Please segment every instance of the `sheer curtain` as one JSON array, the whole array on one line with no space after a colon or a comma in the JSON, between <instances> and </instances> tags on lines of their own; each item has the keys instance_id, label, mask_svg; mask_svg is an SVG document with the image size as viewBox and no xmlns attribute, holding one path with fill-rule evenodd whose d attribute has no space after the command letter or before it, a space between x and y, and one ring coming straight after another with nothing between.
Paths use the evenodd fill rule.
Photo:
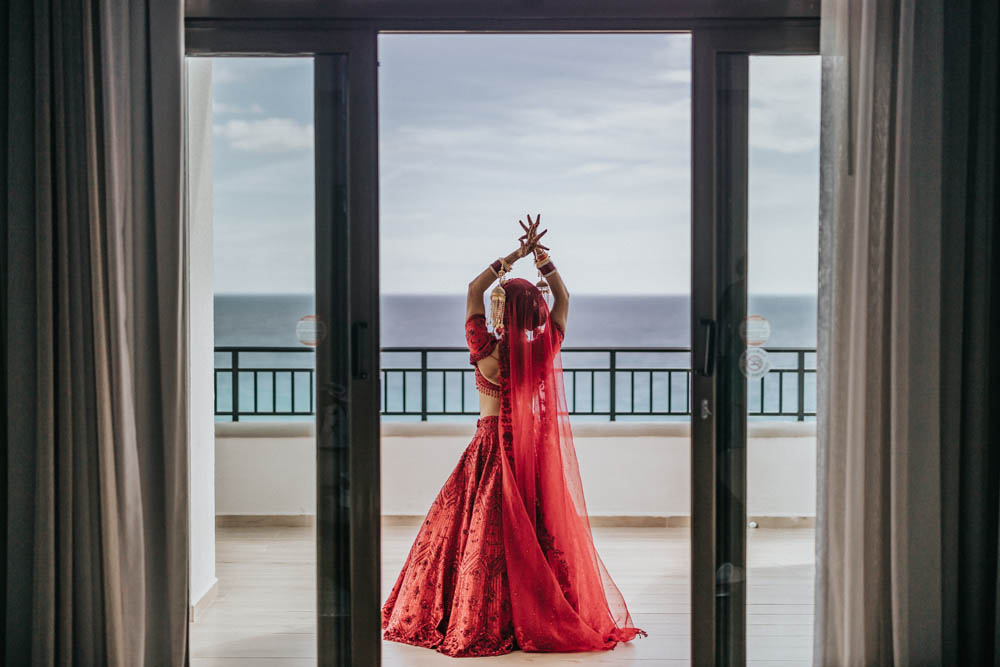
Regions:
<instances>
[{"instance_id":1,"label":"sheer curtain","mask_svg":"<svg viewBox=\"0 0 1000 667\"><path fill-rule=\"evenodd\" d=\"M5 568L3 641L5 664L182 665L187 661L187 548L185 232L181 223L181 7L178 1L10 0L1 11L0 40L4 53L0 117L7 158L2 169L2 238L3 364L4 493L3 556Z\"/></svg>"},{"instance_id":2,"label":"sheer curtain","mask_svg":"<svg viewBox=\"0 0 1000 667\"><path fill-rule=\"evenodd\" d=\"M997 248L997 4L964 0L824 1L822 20L823 85L820 260L817 576L814 664L819 665L993 664L997 649L998 455L996 449L998 361L991 349L998 333Z\"/></svg>"}]
</instances>

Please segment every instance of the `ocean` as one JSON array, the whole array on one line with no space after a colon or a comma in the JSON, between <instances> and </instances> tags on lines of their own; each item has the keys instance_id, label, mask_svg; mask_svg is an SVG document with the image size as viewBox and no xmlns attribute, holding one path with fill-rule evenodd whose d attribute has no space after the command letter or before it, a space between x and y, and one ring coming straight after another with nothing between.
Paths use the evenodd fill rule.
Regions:
<instances>
[{"instance_id":1,"label":"ocean","mask_svg":"<svg viewBox=\"0 0 1000 667\"><path fill-rule=\"evenodd\" d=\"M690 301L688 295L639 296L573 295L565 347L649 347L690 346ZM295 328L299 318L314 313L314 300L311 294L264 295L220 294L215 297L215 340L217 346L249 345L266 346L298 346ZM464 346L465 295L386 295L381 298L381 346ZM749 299L749 313L765 316L771 324L767 347L816 347L816 296L788 295L760 295Z\"/></svg>"},{"instance_id":2,"label":"ocean","mask_svg":"<svg viewBox=\"0 0 1000 667\"><path fill-rule=\"evenodd\" d=\"M690 347L690 303L688 295L573 295L564 347ZM301 317L314 313L314 298L306 294L254 295L221 294L215 296L215 341L217 346L290 346L308 349L297 340L296 327ZM381 297L381 347L464 347L465 295L393 295ZM766 347L816 347L816 297L805 295L760 295L749 299L749 313L764 316L771 325ZM682 410L686 408L686 380L683 373L650 373L644 370L633 378L623 373L617 379L616 410L628 411L633 404L655 404L655 410ZM474 388L467 382L462 392L458 373L428 373L428 410L450 412L478 405ZM307 410L310 391L308 373L295 373L293 379L272 382L265 377L258 390L258 409L266 409L274 400L279 410L290 410L292 380L295 384L295 410ZM394 412L420 410L419 373L389 373L385 375L383 410ZM625 353L618 355L617 366L640 369L685 368L690 364L687 353ZM568 397L577 381L581 386L572 394L585 410L592 400L606 409L610 402L606 372L591 384L586 373L566 379ZM240 358L241 368L312 368L312 354L244 354ZM565 368L608 368L607 353L563 353ZM467 352L428 354L429 367L469 369ZM382 353L382 369L419 367L418 353ZM231 411L231 382L229 374L217 373L218 410ZM778 407L778 375L772 372L766 379L764 410L773 411ZM241 410L252 409L254 390L252 372L240 377ZM795 355L771 355L771 368L786 368L795 363ZM805 384L806 410L815 405L815 379L811 374ZM785 408L796 400L790 375L782 387ZM751 406L760 405L760 382L750 382L748 399ZM224 353L216 353L216 369L230 368L230 356ZM815 354L808 354L806 367L815 368ZM393 415L384 419L407 419L413 417ZM240 419L276 419L272 417L244 417Z\"/></svg>"}]
</instances>

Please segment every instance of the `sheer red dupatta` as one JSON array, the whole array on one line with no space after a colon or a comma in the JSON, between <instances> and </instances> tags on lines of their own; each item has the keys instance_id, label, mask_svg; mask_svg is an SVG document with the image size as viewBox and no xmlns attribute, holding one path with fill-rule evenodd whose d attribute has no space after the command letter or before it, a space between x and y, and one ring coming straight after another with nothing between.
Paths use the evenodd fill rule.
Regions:
<instances>
[{"instance_id":1,"label":"sheer red dupatta","mask_svg":"<svg viewBox=\"0 0 1000 667\"><path fill-rule=\"evenodd\" d=\"M644 632L634 627L623 598L594 548L567 411L559 350L563 335L549 320L547 305L537 288L526 280L512 279L503 285L507 293L500 353L501 383L500 437L512 447L512 462L502 456L504 540L516 640L524 651L581 651L613 648L618 641L627 641Z\"/></svg>"}]
</instances>

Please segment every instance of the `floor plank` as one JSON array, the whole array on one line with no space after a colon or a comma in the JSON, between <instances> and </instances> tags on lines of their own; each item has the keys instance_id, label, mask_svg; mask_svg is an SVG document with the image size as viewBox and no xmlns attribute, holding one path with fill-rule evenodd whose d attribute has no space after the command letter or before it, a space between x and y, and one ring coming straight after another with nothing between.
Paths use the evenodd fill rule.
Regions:
<instances>
[{"instance_id":1,"label":"floor plank","mask_svg":"<svg viewBox=\"0 0 1000 667\"><path fill-rule=\"evenodd\" d=\"M264 666L293 667L316 664L315 544L313 527L261 527L217 528L217 556L218 598L191 629L191 662L194 667ZM626 599L636 624L651 634L608 652L577 654L531 654L520 652L492 658L465 659L461 664L534 665L637 665L644 667L688 664L690 649L689 560L689 528L596 527L593 531L598 550ZM813 529L758 529L749 531L747 595L747 651L749 664L808 665L811 657L813 609ZM387 596L412 544L419 523L386 522L382 529L382 597ZM429 650L383 641L383 666L418 667L455 664L455 660Z\"/></svg>"}]
</instances>

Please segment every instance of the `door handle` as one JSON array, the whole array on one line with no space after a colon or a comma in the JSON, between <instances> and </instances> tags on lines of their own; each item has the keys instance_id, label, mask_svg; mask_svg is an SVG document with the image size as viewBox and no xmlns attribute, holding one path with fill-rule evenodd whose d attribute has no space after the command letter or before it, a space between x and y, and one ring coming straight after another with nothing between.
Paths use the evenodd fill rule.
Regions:
<instances>
[{"instance_id":1,"label":"door handle","mask_svg":"<svg viewBox=\"0 0 1000 667\"><path fill-rule=\"evenodd\" d=\"M712 319L706 318L701 318L700 323L704 330L703 359L698 373L703 376L709 377L714 373L715 355L716 322Z\"/></svg>"},{"instance_id":2,"label":"door handle","mask_svg":"<svg viewBox=\"0 0 1000 667\"><path fill-rule=\"evenodd\" d=\"M354 379L364 380L368 379L368 372L366 366L368 355L368 327L367 322L359 321L354 323L352 330L352 375Z\"/></svg>"}]
</instances>

